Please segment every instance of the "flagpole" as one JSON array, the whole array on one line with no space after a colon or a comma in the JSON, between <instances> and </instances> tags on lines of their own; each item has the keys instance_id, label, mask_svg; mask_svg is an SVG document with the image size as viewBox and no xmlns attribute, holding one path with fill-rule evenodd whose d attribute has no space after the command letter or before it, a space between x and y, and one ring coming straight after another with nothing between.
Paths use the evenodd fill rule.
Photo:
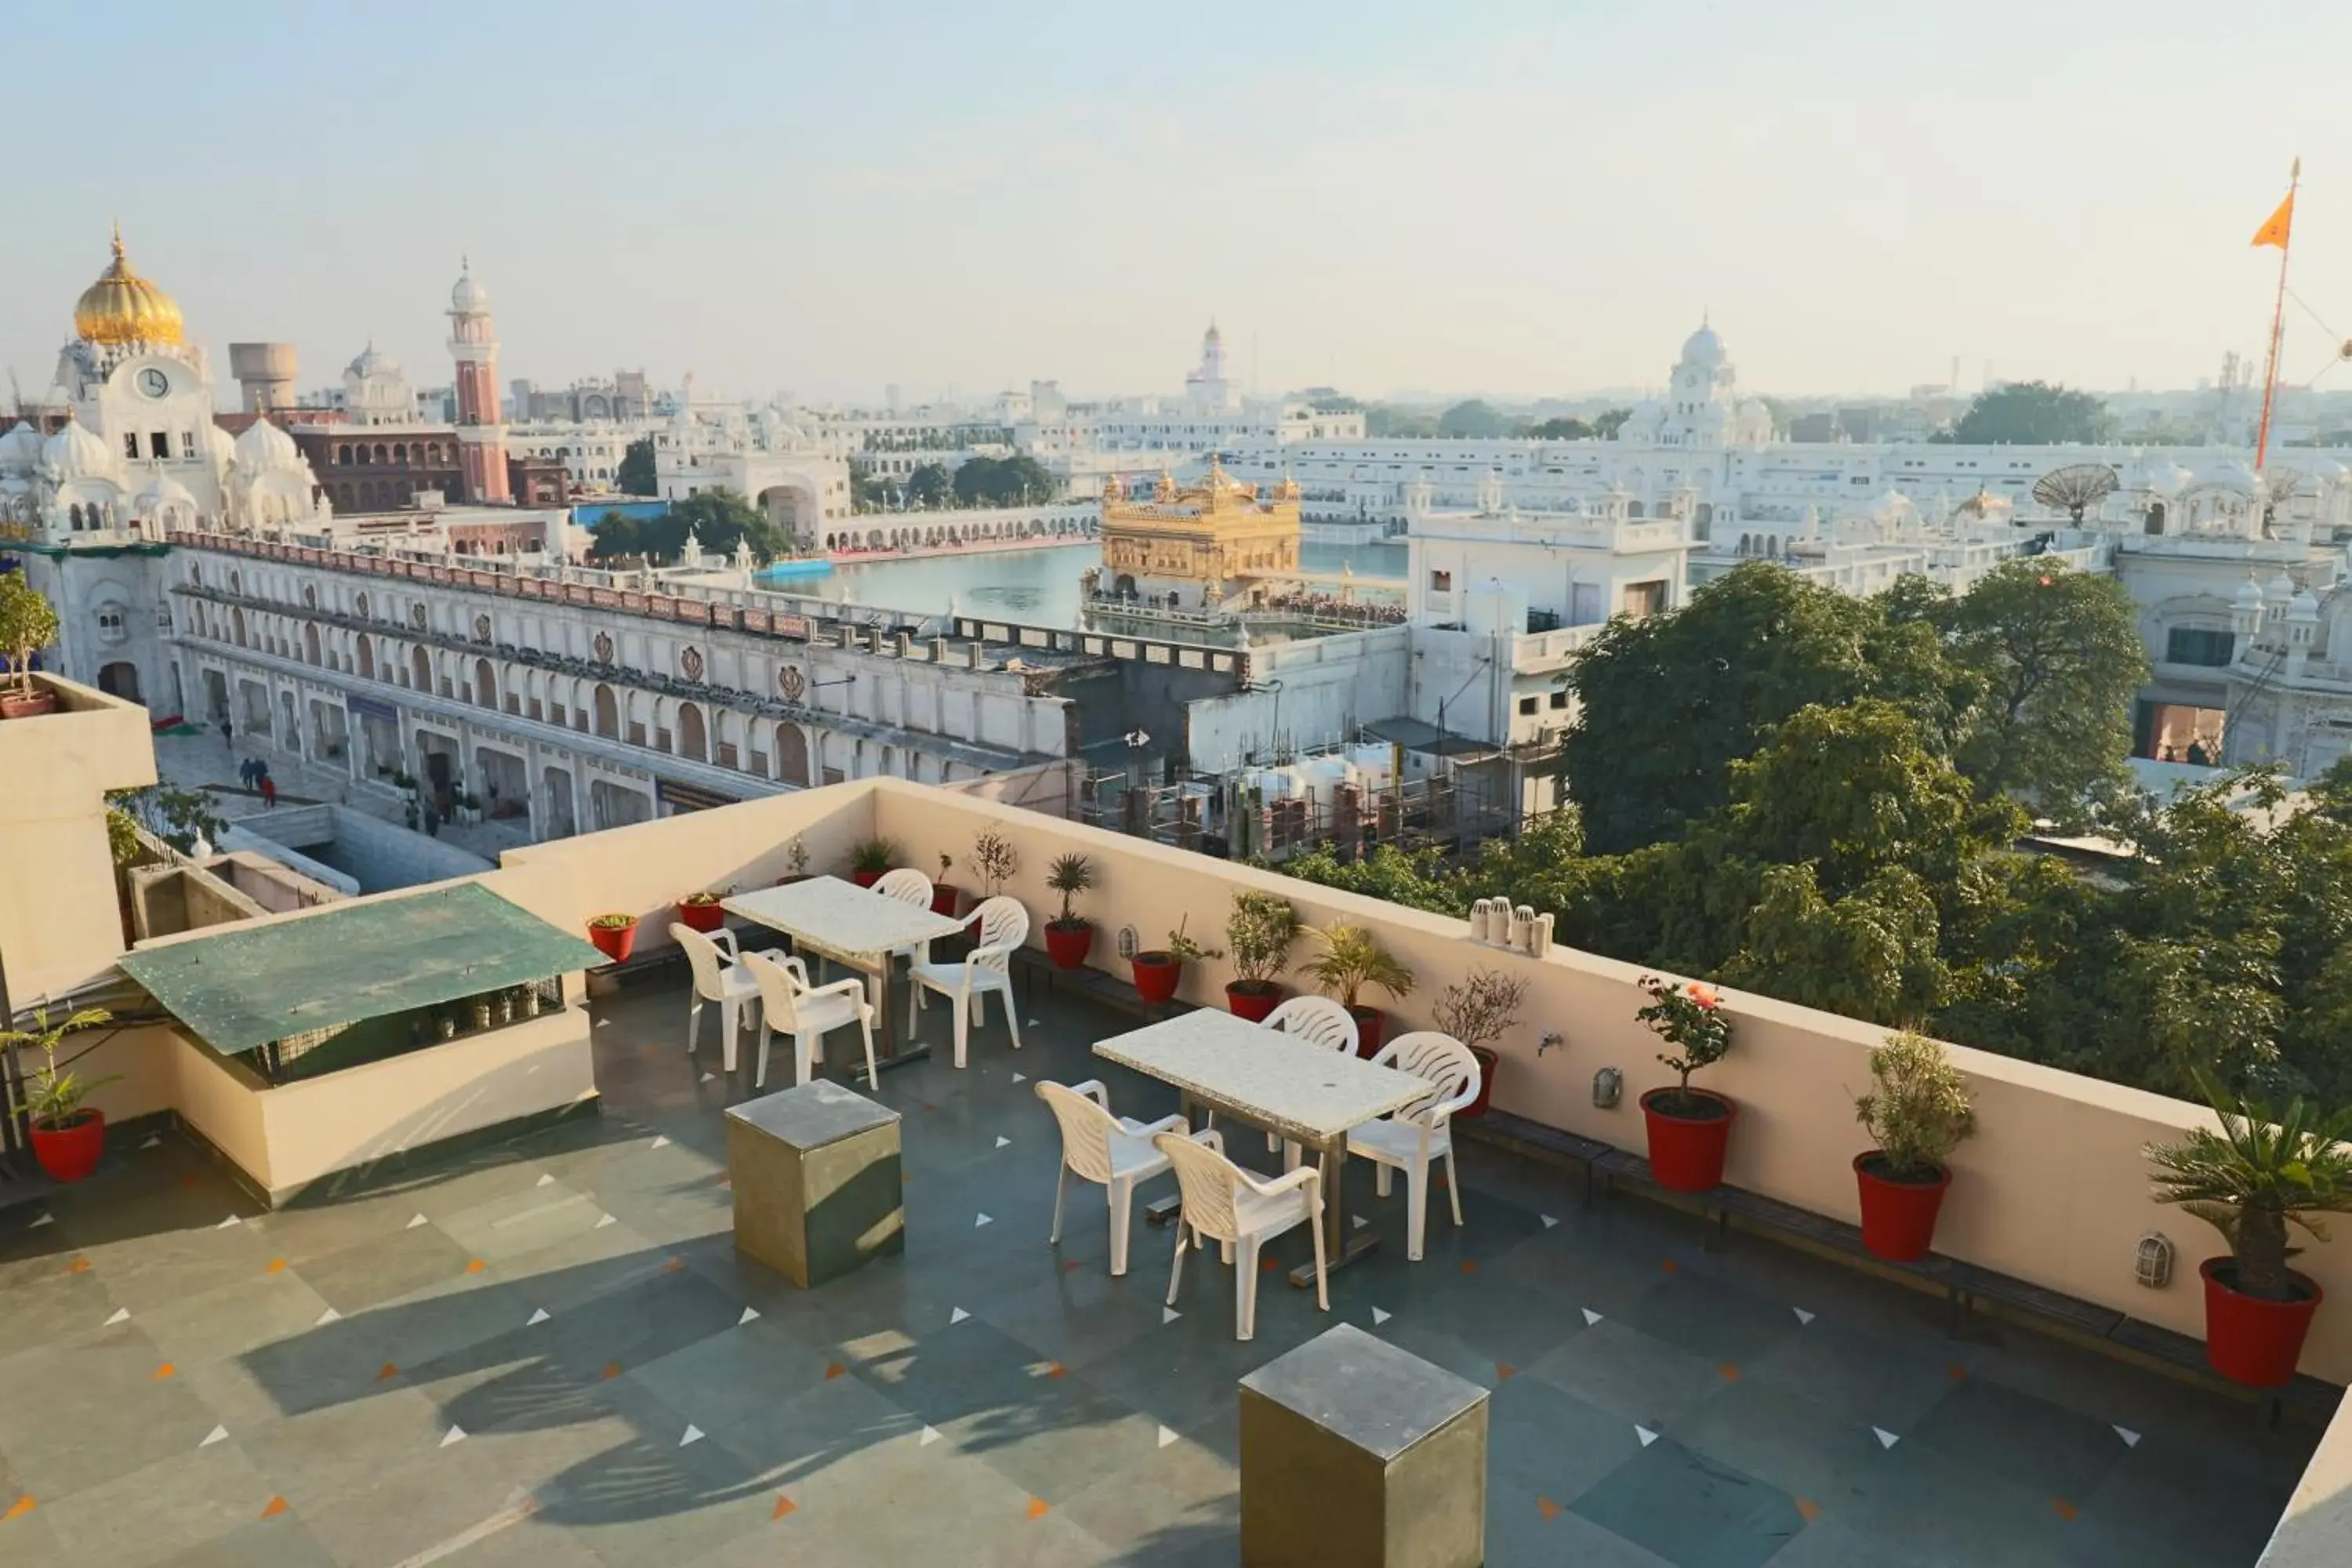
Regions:
<instances>
[{"instance_id":1,"label":"flagpole","mask_svg":"<svg viewBox=\"0 0 2352 1568\"><path fill-rule=\"evenodd\" d=\"M2270 331L2263 393L2258 428L2256 474L2264 472L2273 409L2278 364L2283 337L2284 304L2292 233L2292 217L2280 243L2281 256L2273 323ZM2292 164L2290 190L2287 200L2291 204L2299 186L2300 159L2298 155Z\"/></svg>"}]
</instances>

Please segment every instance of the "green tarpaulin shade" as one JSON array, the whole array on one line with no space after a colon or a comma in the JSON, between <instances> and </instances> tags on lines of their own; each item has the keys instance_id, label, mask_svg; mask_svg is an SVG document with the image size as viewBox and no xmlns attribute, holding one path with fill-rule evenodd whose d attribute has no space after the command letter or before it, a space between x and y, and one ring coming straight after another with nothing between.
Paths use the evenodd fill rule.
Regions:
<instances>
[{"instance_id":1,"label":"green tarpaulin shade","mask_svg":"<svg viewBox=\"0 0 2352 1568\"><path fill-rule=\"evenodd\" d=\"M119 966L180 1021L219 1052L235 1055L310 1031L401 1013L604 963L606 958L588 942L549 924L475 883L408 897L369 899L292 921L239 927L123 956Z\"/></svg>"}]
</instances>

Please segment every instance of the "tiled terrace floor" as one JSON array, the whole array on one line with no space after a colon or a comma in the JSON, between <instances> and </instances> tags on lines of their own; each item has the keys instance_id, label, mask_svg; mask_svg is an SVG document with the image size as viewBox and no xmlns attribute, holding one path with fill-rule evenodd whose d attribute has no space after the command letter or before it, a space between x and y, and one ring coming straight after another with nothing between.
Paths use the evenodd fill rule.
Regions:
<instances>
[{"instance_id":1,"label":"tiled terrace floor","mask_svg":"<svg viewBox=\"0 0 2352 1568\"><path fill-rule=\"evenodd\" d=\"M940 1058L886 1076L885 1099L906 1113L908 1255L806 1295L733 1255L719 1107L748 1092L751 1051L732 1080L682 1050L683 994L664 988L603 1005L595 1031L606 1114L319 1205L265 1215L171 1137L0 1240L0 1563L590 1568L593 1565L1226 1563L1235 1561L1234 1379L1339 1320L1352 1321L1492 1387L1491 1563L1903 1568L1925 1564L2223 1566L2252 1563L2311 1448L2311 1432L2265 1436L2250 1406L2013 1331L1948 1339L1938 1304L1752 1239L1710 1254L1690 1221L1630 1198L1586 1211L1560 1175L1485 1150L1465 1154L1466 1229L1454 1231L1435 1202L1427 1261L1404 1261L1401 1195L1375 1204L1360 1173L1351 1189L1388 1244L1334 1281L1328 1319L1276 1274L1263 1279L1257 1340L1233 1340L1230 1279L1214 1266L1190 1268L1178 1317L1164 1315L1166 1234L1138 1225L1134 1273L1110 1280L1100 1191L1077 1188L1065 1247L1045 1247L1057 1139L1028 1079L1106 1077L1122 1110L1156 1116L1170 1097L1088 1057L1087 1044L1127 1022L1043 994L1019 1057L991 1026L961 1075Z\"/></svg>"}]
</instances>

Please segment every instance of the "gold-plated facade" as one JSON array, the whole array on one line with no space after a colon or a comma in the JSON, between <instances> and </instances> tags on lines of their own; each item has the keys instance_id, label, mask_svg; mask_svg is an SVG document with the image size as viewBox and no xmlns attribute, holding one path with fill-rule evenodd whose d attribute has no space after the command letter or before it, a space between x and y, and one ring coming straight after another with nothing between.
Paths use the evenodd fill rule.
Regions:
<instances>
[{"instance_id":1,"label":"gold-plated facade","mask_svg":"<svg viewBox=\"0 0 2352 1568\"><path fill-rule=\"evenodd\" d=\"M1116 479L1105 489L1102 508L1102 550L1106 574L1125 591L1173 584L1195 585L1213 599L1248 579L1296 574L1299 563L1300 503L1297 484L1286 480L1269 499L1261 499L1257 487L1231 478L1213 457L1203 482L1181 487L1164 471L1148 498L1132 498Z\"/></svg>"},{"instance_id":2,"label":"gold-plated facade","mask_svg":"<svg viewBox=\"0 0 2352 1568\"><path fill-rule=\"evenodd\" d=\"M169 295L130 268L118 226L112 239L112 261L104 273L80 297L75 308L75 327L79 338L93 343L116 346L140 343L180 345L185 341L181 310Z\"/></svg>"}]
</instances>

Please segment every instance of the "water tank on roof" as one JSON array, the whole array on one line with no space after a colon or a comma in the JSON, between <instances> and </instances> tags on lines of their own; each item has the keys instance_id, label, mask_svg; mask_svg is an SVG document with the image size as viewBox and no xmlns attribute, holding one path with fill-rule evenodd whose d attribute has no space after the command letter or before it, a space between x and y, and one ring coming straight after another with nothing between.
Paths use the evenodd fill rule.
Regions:
<instances>
[{"instance_id":1,"label":"water tank on roof","mask_svg":"<svg viewBox=\"0 0 2352 1568\"><path fill-rule=\"evenodd\" d=\"M1325 757L1302 765L1307 792L1317 810L1328 812L1334 807L1339 787L1350 782L1354 771L1346 761L1336 757Z\"/></svg>"},{"instance_id":2,"label":"water tank on roof","mask_svg":"<svg viewBox=\"0 0 2352 1568\"><path fill-rule=\"evenodd\" d=\"M1394 749L1387 742L1373 742L1351 747L1348 753L1349 761L1357 771L1365 788L1375 793L1388 791L1393 785Z\"/></svg>"}]
</instances>

